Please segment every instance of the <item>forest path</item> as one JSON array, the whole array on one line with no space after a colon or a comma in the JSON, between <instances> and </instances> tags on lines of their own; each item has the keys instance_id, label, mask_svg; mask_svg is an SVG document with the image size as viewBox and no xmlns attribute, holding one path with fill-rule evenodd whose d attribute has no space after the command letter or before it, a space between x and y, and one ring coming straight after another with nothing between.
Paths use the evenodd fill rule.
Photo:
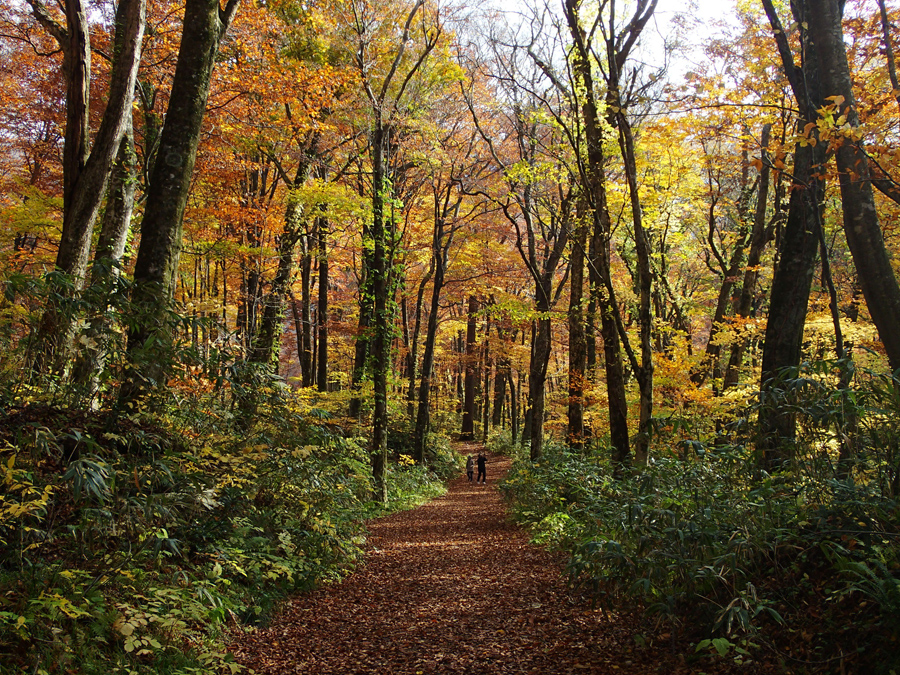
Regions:
<instances>
[{"instance_id":1,"label":"forest path","mask_svg":"<svg viewBox=\"0 0 900 675\"><path fill-rule=\"evenodd\" d=\"M239 663L266 674L302 673L306 675L480 673L490 674L535 673L546 675L569 673L626 674L673 673L672 657L634 648L635 623L627 616L605 615L566 589L557 559L541 548L530 545L527 534L509 521L496 484L510 468L510 459L488 454L487 486L469 483L464 475L450 483L448 494L420 507L371 522L366 562L342 582L294 598L268 628L237 637L230 647ZM480 445L458 445L460 452L477 454Z\"/></svg>"}]
</instances>

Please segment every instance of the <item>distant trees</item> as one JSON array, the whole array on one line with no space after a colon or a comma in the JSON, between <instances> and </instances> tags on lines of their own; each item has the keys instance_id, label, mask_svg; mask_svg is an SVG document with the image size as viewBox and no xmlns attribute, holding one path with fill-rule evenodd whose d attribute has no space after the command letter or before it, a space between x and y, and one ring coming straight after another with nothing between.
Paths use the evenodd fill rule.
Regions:
<instances>
[{"instance_id":1,"label":"distant trees","mask_svg":"<svg viewBox=\"0 0 900 675\"><path fill-rule=\"evenodd\" d=\"M368 444L378 499L385 499L387 467L393 451L426 462L430 430L476 439L501 426L537 460L554 437L581 453L603 448L619 475L650 460L654 435L698 418L710 433L726 434L732 415L745 415L757 381L762 403L753 436L764 467L773 468L792 458L793 414L778 402L783 374L808 359L849 355L851 342L894 369L900 359L900 295L891 261L897 247L896 120L889 7L857 8L794 2L789 21L773 3L742 7L730 34L705 46L708 59L675 84L643 58L657 8L654 1L537 3L510 20L419 0L382 5L360 0L246 6L190 0L183 13L126 0L92 14L77 0L56 8L32 0L3 15L2 48L23 58L2 75L8 92L0 132L15 142L0 157L10 270L34 272L52 261L46 300L30 302L43 319L33 326L33 377L81 388L77 401L132 400L163 387L180 367L227 390L245 422L258 410L253 388L315 387L339 420L346 412ZM114 279L118 296L96 301L82 287L101 289ZM127 358L115 351L127 335ZM772 31L759 27L764 10Z\"/></svg>"}]
</instances>

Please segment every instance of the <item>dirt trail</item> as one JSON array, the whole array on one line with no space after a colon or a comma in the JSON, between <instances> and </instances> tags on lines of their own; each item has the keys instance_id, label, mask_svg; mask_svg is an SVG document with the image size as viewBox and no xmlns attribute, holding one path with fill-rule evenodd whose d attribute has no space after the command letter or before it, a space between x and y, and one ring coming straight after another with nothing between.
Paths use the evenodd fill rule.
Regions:
<instances>
[{"instance_id":1,"label":"dirt trail","mask_svg":"<svg viewBox=\"0 0 900 675\"><path fill-rule=\"evenodd\" d=\"M546 551L530 545L526 534L508 520L496 484L509 468L509 459L488 455L488 485L469 483L464 476L452 482L447 495L417 509L386 517L372 524L366 563L344 581L295 598L268 628L241 637L230 646L240 663L265 674L301 673L310 675L362 673L392 674L475 673L497 674L516 673L672 673L675 669L660 665L659 655L634 649L634 622L627 616L605 616L566 589L558 562ZM477 445L460 449L477 453Z\"/></svg>"}]
</instances>

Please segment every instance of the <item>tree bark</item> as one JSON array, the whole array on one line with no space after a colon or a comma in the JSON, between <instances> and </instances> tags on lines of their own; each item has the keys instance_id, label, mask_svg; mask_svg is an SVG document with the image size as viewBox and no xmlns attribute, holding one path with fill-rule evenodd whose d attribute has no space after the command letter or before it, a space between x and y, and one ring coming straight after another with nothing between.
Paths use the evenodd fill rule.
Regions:
<instances>
[{"instance_id":1,"label":"tree bark","mask_svg":"<svg viewBox=\"0 0 900 675\"><path fill-rule=\"evenodd\" d=\"M478 300L474 295L470 295L468 301L465 361L464 392L462 423L460 441L472 441L475 437L474 425L475 417L475 396L476 380L478 376L475 351L477 336L477 322Z\"/></svg>"},{"instance_id":2,"label":"tree bark","mask_svg":"<svg viewBox=\"0 0 900 675\"><path fill-rule=\"evenodd\" d=\"M796 417L779 399L780 379L799 366L802 355L802 340L818 245L818 214L824 195L824 179L827 144L803 142L795 147L793 172L788 213L780 241L778 262L773 279L763 352L760 388L761 402L756 443L757 457L764 468L776 469L792 458L796 429ZM770 0L763 1L784 66L800 110L797 133L802 135L808 127L814 135L817 110L825 104L819 85L819 77L807 29L810 11L806 0L793 4L794 18L800 28L804 59L800 67L795 66L786 35Z\"/></svg>"},{"instance_id":3,"label":"tree bark","mask_svg":"<svg viewBox=\"0 0 900 675\"><path fill-rule=\"evenodd\" d=\"M833 139L841 194L844 230L870 314L877 328L892 370L900 369L900 289L884 241L875 205L868 165L868 157L863 141L855 135L842 135ZM842 28L843 0L820 0L808 14L809 31L818 61L822 92L825 97L839 96L843 101L834 103L853 132L859 125Z\"/></svg>"},{"instance_id":4,"label":"tree bark","mask_svg":"<svg viewBox=\"0 0 900 675\"><path fill-rule=\"evenodd\" d=\"M176 278L182 247L183 216L187 201L215 59L220 42L237 8L238 0L229 0L224 10L220 8L218 0L186 0L183 30L166 118L148 190L135 268L132 300L137 316L128 336L128 353L135 366L130 369L130 379L123 391L126 401L147 385L147 377L157 383L162 381L165 360L141 353L148 347L151 336L157 336L159 346L171 345L173 337L166 314L173 302Z\"/></svg>"},{"instance_id":5,"label":"tree bark","mask_svg":"<svg viewBox=\"0 0 900 675\"><path fill-rule=\"evenodd\" d=\"M316 218L319 265L319 276L317 316L318 336L317 385L320 392L328 392L328 327L329 311L328 307L329 301L328 291L329 281L329 264L327 248L327 242L329 226L327 218L323 217Z\"/></svg>"},{"instance_id":6,"label":"tree bark","mask_svg":"<svg viewBox=\"0 0 900 675\"><path fill-rule=\"evenodd\" d=\"M116 31L108 101L89 154L89 96L91 65L89 32L85 10L80 0L66 0L67 30L55 24L37 0L31 0L34 15L58 40L64 55L63 68L67 83L67 115L64 154L64 207L63 224L55 268L71 278L71 288L61 287L53 280L57 295L80 291L86 274L93 231L112 168L123 138L131 123L131 111L145 25L145 0L121 0L116 11ZM71 323L56 302L50 301L42 318L38 333L38 354L34 364L37 371L49 369L64 370L68 360Z\"/></svg>"},{"instance_id":7,"label":"tree bark","mask_svg":"<svg viewBox=\"0 0 900 675\"><path fill-rule=\"evenodd\" d=\"M587 349L583 309L585 250L587 246L587 224L581 214L578 214L578 222L571 249L570 292L568 319L569 345L568 370L568 415L567 440L571 448L578 450L583 449L585 438L584 413L584 395L586 384Z\"/></svg>"},{"instance_id":8,"label":"tree bark","mask_svg":"<svg viewBox=\"0 0 900 675\"><path fill-rule=\"evenodd\" d=\"M771 125L766 123L763 128L761 138L761 157L762 164L757 194L757 200L745 270L741 287L741 294L736 313L739 318L746 320L750 315L759 275L759 264L766 245L772 235L766 223L771 166L767 150L770 138ZM723 389L737 385L741 366L748 341L740 337L732 347L728 364L723 381Z\"/></svg>"}]
</instances>

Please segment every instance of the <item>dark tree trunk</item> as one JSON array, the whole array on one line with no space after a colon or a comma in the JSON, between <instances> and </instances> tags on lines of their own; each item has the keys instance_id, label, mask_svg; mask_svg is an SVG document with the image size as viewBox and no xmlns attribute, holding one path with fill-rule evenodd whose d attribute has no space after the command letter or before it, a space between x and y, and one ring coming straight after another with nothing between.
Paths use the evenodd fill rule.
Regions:
<instances>
[{"instance_id":1,"label":"dark tree trunk","mask_svg":"<svg viewBox=\"0 0 900 675\"><path fill-rule=\"evenodd\" d=\"M627 418L627 405L624 372L618 326L620 320L613 290L610 267L610 245L611 227L606 191L605 158L603 148L605 130L599 112L598 97L602 95L595 84L592 63L593 56L579 17L579 3L575 0L565 0L566 17L577 53L574 70L585 92L581 100L579 113L583 121L586 146L585 161L580 169L594 220L591 246L590 277L591 292L599 310L604 354L611 442L617 474L632 461Z\"/></svg>"},{"instance_id":2,"label":"dark tree trunk","mask_svg":"<svg viewBox=\"0 0 900 675\"><path fill-rule=\"evenodd\" d=\"M543 448L543 427L545 411L545 387L551 349L551 322L549 316L551 306L549 300L552 290L549 279L538 288L536 310L539 314L534 333L528 383L528 421L530 445L530 456L533 462L541 457Z\"/></svg>"},{"instance_id":3,"label":"dark tree trunk","mask_svg":"<svg viewBox=\"0 0 900 675\"><path fill-rule=\"evenodd\" d=\"M617 100L617 122L626 178L628 183L634 231L639 295L639 308L641 359L639 364L632 359L638 382L640 396L639 411L639 426L634 451L636 464L643 465L648 464L653 406L653 377L654 371L652 337L653 330L651 301L653 277L650 264L651 249L648 234L643 226L642 211L638 189L638 180L633 137L630 124L622 110L621 103ZM610 58L610 69L616 67ZM617 89L619 83L616 78L615 83ZM622 340L627 339L623 333Z\"/></svg>"},{"instance_id":4,"label":"dark tree trunk","mask_svg":"<svg viewBox=\"0 0 900 675\"><path fill-rule=\"evenodd\" d=\"M900 289L884 241L876 209L868 167L868 157L863 141L845 137L838 140L836 157L842 202L844 230L868 308L885 349L892 370L900 369ZM818 61L822 92L825 97L838 96L844 100L835 104L852 129L856 129L859 124L842 29L843 0L821 0L807 13L810 36Z\"/></svg>"},{"instance_id":5,"label":"dark tree trunk","mask_svg":"<svg viewBox=\"0 0 900 675\"><path fill-rule=\"evenodd\" d=\"M302 342L303 350L300 355L301 377L302 387L309 387L313 386L313 361L312 357L313 345L311 314L312 282L312 262L313 254L311 237L301 233L300 238L302 254L300 263L301 293L301 300Z\"/></svg>"},{"instance_id":6,"label":"dark tree trunk","mask_svg":"<svg viewBox=\"0 0 900 675\"><path fill-rule=\"evenodd\" d=\"M418 382L418 347L421 330L421 320L424 307L424 294L428 283L434 275L435 261L433 257L428 273L421 280L417 291L414 326L410 340L408 358L408 372L409 382L407 394L407 410L411 428L416 429L416 389Z\"/></svg>"},{"instance_id":7,"label":"dark tree trunk","mask_svg":"<svg viewBox=\"0 0 900 675\"><path fill-rule=\"evenodd\" d=\"M104 367L109 346L109 332L111 328L107 319L106 310L109 305L109 294L114 291L112 286L120 275L120 266L130 228L136 190L137 162L130 125L122 139L116 164L112 172L106 207L91 272L91 287L102 295L102 299L98 298L100 305L86 332L88 339L73 368L72 379L87 386L87 394L92 398L99 386L99 376Z\"/></svg>"},{"instance_id":8,"label":"dark tree trunk","mask_svg":"<svg viewBox=\"0 0 900 675\"><path fill-rule=\"evenodd\" d=\"M319 265L317 321L318 329L318 343L317 378L318 390L322 392L328 391L328 327L329 311L328 307L329 263L327 249L327 242L329 225L326 217L320 217L316 219L317 227L317 234Z\"/></svg>"},{"instance_id":9,"label":"dark tree trunk","mask_svg":"<svg viewBox=\"0 0 900 675\"><path fill-rule=\"evenodd\" d=\"M145 387L147 374L155 382L162 382L161 362L147 354L140 356L152 335L157 337L157 345L170 345L173 337L166 313L173 302L176 278L182 245L183 216L189 191L212 72L220 41L237 9L237 0L230 0L223 11L217 0L186 0L182 36L165 124L147 195L145 211L141 226L141 239L134 269L133 304L137 313L128 337L128 351L132 361L140 361L129 371L130 379L123 391L126 400Z\"/></svg>"},{"instance_id":10,"label":"dark tree trunk","mask_svg":"<svg viewBox=\"0 0 900 675\"><path fill-rule=\"evenodd\" d=\"M587 244L587 225L579 213L577 229L571 246L570 297L568 319L569 342L568 387L568 419L567 440L572 449L583 449L585 435L584 420L584 394L587 382L586 374L587 358L587 349L583 310L585 251Z\"/></svg>"},{"instance_id":11,"label":"dark tree trunk","mask_svg":"<svg viewBox=\"0 0 900 675\"><path fill-rule=\"evenodd\" d=\"M885 0L876 0L879 8L882 29L884 49L887 62L889 77L893 90L894 96L900 107L900 82L897 75L895 56L891 36L891 26L886 6Z\"/></svg>"},{"instance_id":12,"label":"dark tree trunk","mask_svg":"<svg viewBox=\"0 0 900 675\"><path fill-rule=\"evenodd\" d=\"M386 504L388 496L385 473L387 458L387 374L390 367L389 351L391 342L390 304L392 295L389 274L392 228L385 214L384 202L387 172L388 131L379 121L372 135L372 210L372 266L370 271L373 302L372 346L373 406L373 429L370 449L376 493L376 498Z\"/></svg>"},{"instance_id":13,"label":"dark tree trunk","mask_svg":"<svg viewBox=\"0 0 900 675\"><path fill-rule=\"evenodd\" d=\"M440 299L444 284L450 241L443 242L443 223L439 219L435 224L432 247L432 256L434 271L431 300L429 308L421 371L414 439L414 459L419 463L424 463L426 440L430 424L430 403L436 339L440 306Z\"/></svg>"},{"instance_id":14,"label":"dark tree trunk","mask_svg":"<svg viewBox=\"0 0 900 675\"><path fill-rule=\"evenodd\" d=\"M476 380L478 376L476 359L477 321L478 301L475 296L469 296L468 303L465 362L464 393L462 423L460 440L469 441L474 440L475 436L474 428L475 412L475 397Z\"/></svg>"},{"instance_id":15,"label":"dark tree trunk","mask_svg":"<svg viewBox=\"0 0 900 675\"><path fill-rule=\"evenodd\" d=\"M802 340L818 245L819 211L824 194L824 180L827 144L816 141L815 145L797 143L794 154L794 167L788 213L780 241L778 262L773 279L762 361L761 390L762 403L759 414L756 448L762 465L770 469L778 467L791 458L796 422L794 414L778 400L779 378L791 369L799 366L802 354ZM788 42L771 0L763 0L784 65L801 112L797 127L797 134L803 134L808 123L815 134L816 110L824 105L808 32L805 28L809 20L806 1L794 5L794 19L801 28L801 42L805 57L800 69L795 66Z\"/></svg>"}]
</instances>

